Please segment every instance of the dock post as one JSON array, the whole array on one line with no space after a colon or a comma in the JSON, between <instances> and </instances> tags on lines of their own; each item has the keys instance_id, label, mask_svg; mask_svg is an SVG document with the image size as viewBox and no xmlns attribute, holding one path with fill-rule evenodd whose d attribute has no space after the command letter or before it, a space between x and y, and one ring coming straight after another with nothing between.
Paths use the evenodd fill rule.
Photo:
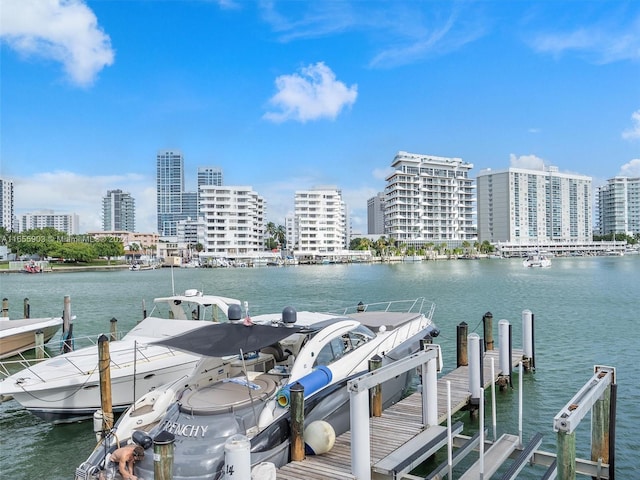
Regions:
<instances>
[{"instance_id":1,"label":"dock post","mask_svg":"<svg viewBox=\"0 0 640 480\"><path fill-rule=\"evenodd\" d=\"M165 430L162 430L153 440L154 480L172 480L173 476L174 444L175 440L175 435Z\"/></svg>"},{"instance_id":2,"label":"dock post","mask_svg":"<svg viewBox=\"0 0 640 480\"><path fill-rule=\"evenodd\" d=\"M101 407L103 415L103 433L109 431L113 426L113 420L111 387L110 366L110 360L109 341L107 336L103 334L98 339L98 362L100 382L100 387Z\"/></svg>"},{"instance_id":3,"label":"dock post","mask_svg":"<svg viewBox=\"0 0 640 480\"><path fill-rule=\"evenodd\" d=\"M298 382L291 385L290 392L291 430L291 461L299 461L304 460L305 456L304 437L304 386Z\"/></svg>"},{"instance_id":4,"label":"dock post","mask_svg":"<svg viewBox=\"0 0 640 480\"><path fill-rule=\"evenodd\" d=\"M350 444L352 474L359 480L371 480L371 463L370 440L370 431L369 418L364 414L368 400L368 390L358 392L351 392L349 406L350 410L351 428L351 446Z\"/></svg>"},{"instance_id":5,"label":"dock post","mask_svg":"<svg viewBox=\"0 0 640 480\"><path fill-rule=\"evenodd\" d=\"M576 469L575 465L576 461L576 444L575 431L569 433L562 431L558 431L557 438L557 480L576 480Z\"/></svg>"},{"instance_id":6,"label":"dock post","mask_svg":"<svg viewBox=\"0 0 640 480\"><path fill-rule=\"evenodd\" d=\"M376 386L371 389L370 410L370 417L381 417L382 413L382 388L381 384L377 384ZM370 372L376 370L382 366L382 358L376 354L369 360L368 365L368 369Z\"/></svg>"},{"instance_id":7,"label":"dock post","mask_svg":"<svg viewBox=\"0 0 640 480\"><path fill-rule=\"evenodd\" d=\"M250 450L251 444L247 437L241 434L236 434L227 439L224 446L224 456L225 460L223 476L223 480L242 480L251 478L251 459Z\"/></svg>"},{"instance_id":8,"label":"dock post","mask_svg":"<svg viewBox=\"0 0 640 480\"><path fill-rule=\"evenodd\" d=\"M35 332L35 348L36 360L40 360L44 359L44 331L40 329Z\"/></svg>"},{"instance_id":9,"label":"dock post","mask_svg":"<svg viewBox=\"0 0 640 480\"><path fill-rule=\"evenodd\" d=\"M512 353L511 334L511 324L505 319L499 320L499 345L500 349L499 354L499 363L500 375L497 382L501 391L506 390L507 386L511 385L512 370L511 351Z\"/></svg>"},{"instance_id":10,"label":"dock post","mask_svg":"<svg viewBox=\"0 0 640 480\"><path fill-rule=\"evenodd\" d=\"M481 357L480 338L477 333L472 333L468 335L469 353L469 365L468 372L469 390L471 393L470 406L471 404L471 416L475 417L475 412L476 408L483 399L481 397L481 386L482 388L481 372L482 368L481 363Z\"/></svg>"},{"instance_id":11,"label":"dock post","mask_svg":"<svg viewBox=\"0 0 640 480\"><path fill-rule=\"evenodd\" d=\"M3 298L2 301L2 317L6 317L5 318L9 317L9 301L7 298Z\"/></svg>"},{"instance_id":12,"label":"dock post","mask_svg":"<svg viewBox=\"0 0 640 480\"><path fill-rule=\"evenodd\" d=\"M23 315L24 318L26 319L30 318L30 309L29 298L24 298Z\"/></svg>"},{"instance_id":13,"label":"dock post","mask_svg":"<svg viewBox=\"0 0 640 480\"><path fill-rule=\"evenodd\" d=\"M610 400L611 384L602 394L592 407L591 412L592 417L591 424L591 460L595 462L601 461L608 464L609 462L609 439L610 428L609 424L610 408Z\"/></svg>"},{"instance_id":14,"label":"dock post","mask_svg":"<svg viewBox=\"0 0 640 480\"><path fill-rule=\"evenodd\" d=\"M493 322L493 316L491 312L486 312L483 317L482 322L483 320L483 330L485 351L490 351L494 350L493 327L492 328Z\"/></svg>"},{"instance_id":15,"label":"dock post","mask_svg":"<svg viewBox=\"0 0 640 480\"><path fill-rule=\"evenodd\" d=\"M437 358L429 360L422 365L423 387L422 393L423 421L423 425L428 426L438 426L437 384L438 356ZM437 349L437 346L431 346L426 342L421 345L423 350Z\"/></svg>"},{"instance_id":16,"label":"dock post","mask_svg":"<svg viewBox=\"0 0 640 480\"><path fill-rule=\"evenodd\" d=\"M525 371L535 370L534 333L534 314L529 310L523 310L522 315L523 348L523 360Z\"/></svg>"},{"instance_id":17,"label":"dock post","mask_svg":"<svg viewBox=\"0 0 640 480\"><path fill-rule=\"evenodd\" d=\"M461 322L457 327L457 367L464 366L468 366L468 346L467 342L468 332L468 326L466 322Z\"/></svg>"},{"instance_id":18,"label":"dock post","mask_svg":"<svg viewBox=\"0 0 640 480\"><path fill-rule=\"evenodd\" d=\"M73 325L71 321L71 311L70 296L65 294L64 298L63 319L63 332L62 336L64 340L63 347L63 353L67 353L73 351L73 346L72 333Z\"/></svg>"},{"instance_id":19,"label":"dock post","mask_svg":"<svg viewBox=\"0 0 640 480\"><path fill-rule=\"evenodd\" d=\"M610 399L609 422L609 452L608 456L609 460L609 480L615 480L615 434L617 402L617 383L614 381L610 386Z\"/></svg>"},{"instance_id":20,"label":"dock post","mask_svg":"<svg viewBox=\"0 0 640 480\"><path fill-rule=\"evenodd\" d=\"M110 321L110 341L112 342L117 340L117 319L113 316Z\"/></svg>"}]
</instances>

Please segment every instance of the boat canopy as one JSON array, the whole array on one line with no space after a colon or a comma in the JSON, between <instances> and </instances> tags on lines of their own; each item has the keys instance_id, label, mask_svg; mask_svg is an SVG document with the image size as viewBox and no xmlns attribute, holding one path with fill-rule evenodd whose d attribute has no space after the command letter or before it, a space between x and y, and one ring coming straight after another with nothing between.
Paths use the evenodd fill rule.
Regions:
<instances>
[{"instance_id":1,"label":"boat canopy","mask_svg":"<svg viewBox=\"0 0 640 480\"><path fill-rule=\"evenodd\" d=\"M180 335L153 343L194 354L212 357L220 357L256 351L271 345L291 335L302 331L299 327L289 326L251 325L247 326L241 323L223 323L219 324L209 324Z\"/></svg>"}]
</instances>

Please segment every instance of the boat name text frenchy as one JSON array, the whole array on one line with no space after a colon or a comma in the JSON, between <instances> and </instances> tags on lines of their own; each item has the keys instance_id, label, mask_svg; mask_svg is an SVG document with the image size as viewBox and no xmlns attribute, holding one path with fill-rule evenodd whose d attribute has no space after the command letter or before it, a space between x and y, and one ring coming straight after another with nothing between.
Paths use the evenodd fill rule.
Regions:
<instances>
[{"instance_id":1,"label":"boat name text frenchy","mask_svg":"<svg viewBox=\"0 0 640 480\"><path fill-rule=\"evenodd\" d=\"M204 425L182 424L170 421L166 421L163 426L164 430L175 435L189 437L195 437L199 436L204 437L209 427L208 425Z\"/></svg>"}]
</instances>

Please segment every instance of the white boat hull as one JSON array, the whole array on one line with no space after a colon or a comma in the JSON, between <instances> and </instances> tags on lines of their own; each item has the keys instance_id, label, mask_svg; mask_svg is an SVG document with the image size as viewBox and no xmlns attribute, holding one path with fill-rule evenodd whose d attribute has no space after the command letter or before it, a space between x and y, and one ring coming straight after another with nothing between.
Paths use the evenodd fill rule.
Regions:
<instances>
[{"instance_id":1,"label":"white boat hull","mask_svg":"<svg viewBox=\"0 0 640 480\"><path fill-rule=\"evenodd\" d=\"M36 319L0 320L0 359L11 357L35 348L35 335L37 331L42 331L45 343L49 341L56 333L60 328L63 322L62 318L42 318Z\"/></svg>"}]
</instances>

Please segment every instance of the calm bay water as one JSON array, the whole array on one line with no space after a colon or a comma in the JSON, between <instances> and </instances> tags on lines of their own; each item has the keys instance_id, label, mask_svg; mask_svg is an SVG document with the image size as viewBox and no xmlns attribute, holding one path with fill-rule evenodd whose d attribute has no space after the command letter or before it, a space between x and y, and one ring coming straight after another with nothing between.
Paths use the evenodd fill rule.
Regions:
<instances>
[{"instance_id":1,"label":"calm bay water","mask_svg":"<svg viewBox=\"0 0 640 480\"><path fill-rule=\"evenodd\" d=\"M618 401L616 473L619 479L640 479L640 439L640 255L622 257L556 258L551 269L525 269L519 260L446 261L390 265L336 265L249 269L174 269L173 278L176 293L191 288L248 301L251 314L279 311L288 304L299 310L332 310L357 303L407 299L423 296L436 303L435 320L442 332L435 342L442 345L446 372L455 368L455 326L463 320L482 336L481 318L486 311L494 316L494 336L497 342L497 321L507 319L513 324L514 348L521 348L521 312L529 308L536 316L536 373L524 375L524 441L538 431L545 434L542 450L555 452L556 436L552 429L554 416L590 377L594 365L609 365L617 368ZM10 316L21 317L24 297L30 298L32 317L61 315L64 295L70 295L76 336L108 332L110 318L117 317L119 329L129 330L142 315L142 299L150 310L153 298L172 293L172 274L168 268L154 271L128 272L55 273L40 275L0 274L0 296L10 299ZM72 479L75 467L87 457L95 445L91 422L52 426L25 412L15 401L0 404L0 479ZM514 376L514 391L498 392L497 420L499 433L518 433L518 377ZM577 432L578 457L589 458L589 416ZM530 469L519 478L540 478L541 469ZM490 404L487 405L487 423L490 428Z\"/></svg>"}]
</instances>

